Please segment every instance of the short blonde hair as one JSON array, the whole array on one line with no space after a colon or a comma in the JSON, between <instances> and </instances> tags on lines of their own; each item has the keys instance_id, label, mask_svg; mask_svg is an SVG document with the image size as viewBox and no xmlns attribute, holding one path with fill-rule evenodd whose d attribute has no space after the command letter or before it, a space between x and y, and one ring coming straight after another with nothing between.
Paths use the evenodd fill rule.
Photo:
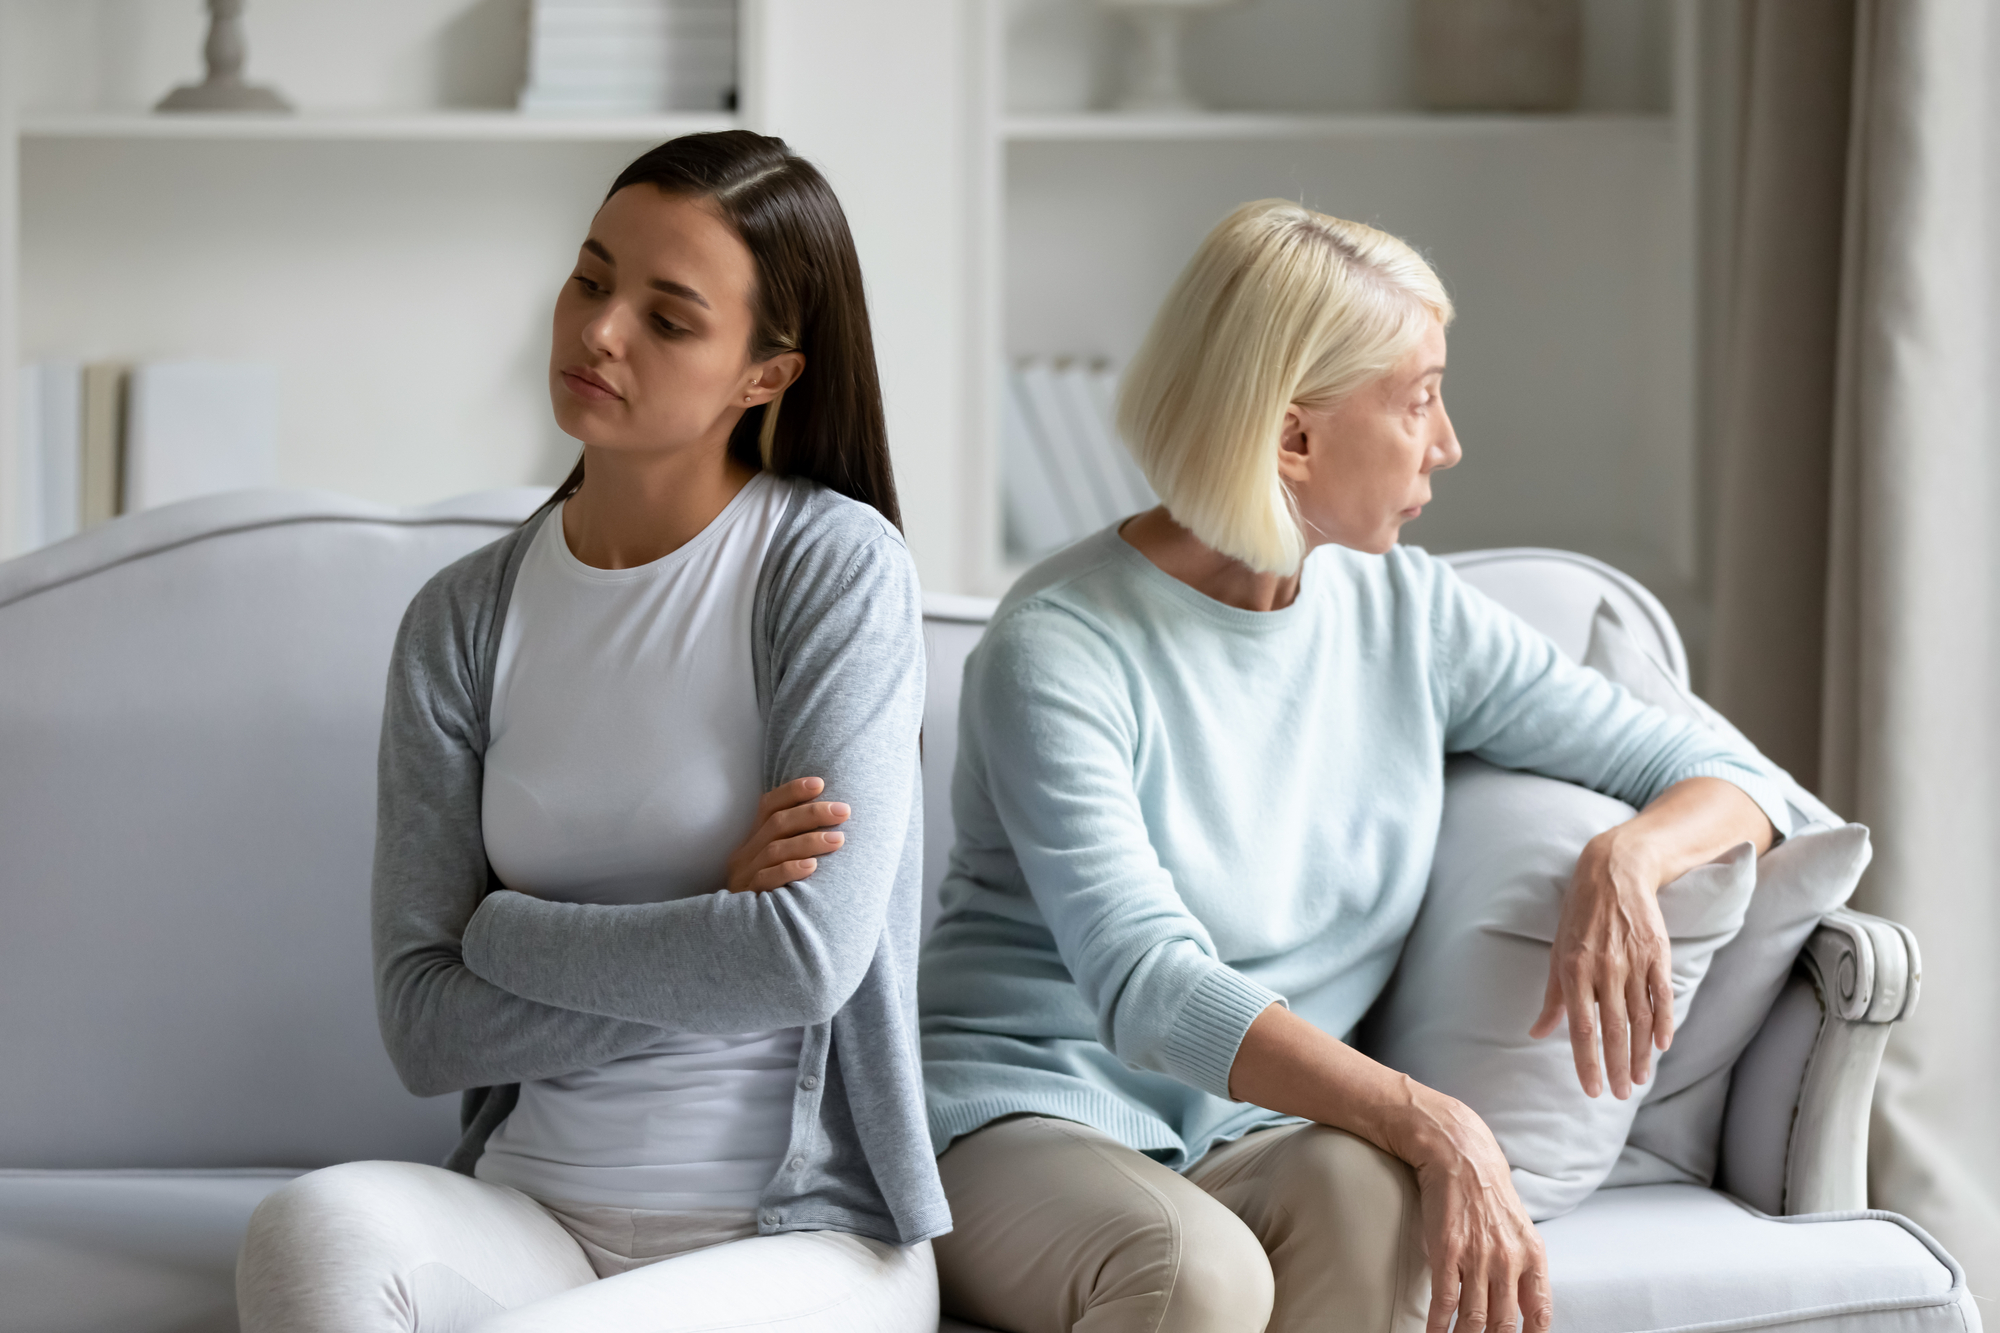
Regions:
<instances>
[{"instance_id":1,"label":"short blonde hair","mask_svg":"<svg viewBox=\"0 0 2000 1333\"><path fill-rule=\"evenodd\" d=\"M1118 428L1168 512L1205 544L1262 572L1289 574L1297 571L1307 550L1295 505L1277 470L1284 412L1293 402L1316 407L1333 403L1392 368L1422 337L1432 317L1448 325L1454 313L1450 300L1433 269L1404 241L1368 226L1319 214L1290 201L1271 199L1242 205L1210 232L1173 286L1124 378L1118 405Z\"/></svg>"}]
</instances>

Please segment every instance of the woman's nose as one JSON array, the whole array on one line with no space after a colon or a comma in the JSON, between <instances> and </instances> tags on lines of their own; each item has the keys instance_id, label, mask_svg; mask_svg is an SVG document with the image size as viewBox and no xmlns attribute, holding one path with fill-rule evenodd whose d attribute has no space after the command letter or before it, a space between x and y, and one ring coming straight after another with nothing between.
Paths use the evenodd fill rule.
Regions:
<instances>
[{"instance_id":1,"label":"woman's nose","mask_svg":"<svg viewBox=\"0 0 2000 1333\"><path fill-rule=\"evenodd\" d=\"M1448 414L1440 402L1436 419L1437 438L1433 440L1429 453L1434 460L1431 470L1448 469L1458 464L1464 454Z\"/></svg>"},{"instance_id":2,"label":"woman's nose","mask_svg":"<svg viewBox=\"0 0 2000 1333\"><path fill-rule=\"evenodd\" d=\"M581 339L585 347L593 353L615 357L622 347L620 310L616 304L607 304L585 323L581 331Z\"/></svg>"}]
</instances>

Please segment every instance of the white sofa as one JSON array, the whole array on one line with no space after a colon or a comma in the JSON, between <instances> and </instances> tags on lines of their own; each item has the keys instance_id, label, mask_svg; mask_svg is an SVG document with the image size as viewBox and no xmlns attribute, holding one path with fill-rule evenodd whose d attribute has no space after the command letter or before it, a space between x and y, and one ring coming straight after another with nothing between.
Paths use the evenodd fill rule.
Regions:
<instances>
[{"instance_id":1,"label":"white sofa","mask_svg":"<svg viewBox=\"0 0 2000 1333\"><path fill-rule=\"evenodd\" d=\"M319 493L261 492L214 497L139 514L0 567L0 1333L204 1333L235 1328L231 1271L246 1216L262 1196L302 1169L361 1157L438 1161L456 1136L456 1098L419 1101L402 1091L379 1044L372 1007L367 921L376 734L387 653L402 607L431 571L518 523L540 496L497 491L405 514ZM1724 1193L1677 1185L1600 1191L1576 1213L1545 1225L1563 1333L1653 1330L1978 1330L1980 1321L1955 1263L1903 1218L1865 1211L1866 1103L1888 1027L1915 999L1915 957L1892 924L1840 912L1812 938L1795 979L1738 1067L1725 1135ZM1672 624L1646 591L1599 564L1561 553L1513 551L1458 556L1460 571L1580 655L1591 611L1605 595L1683 677L1686 662ZM948 786L960 665L992 607L979 599L933 598L927 605L932 664L926 743L927 877L934 889L950 841Z\"/></svg>"}]
</instances>

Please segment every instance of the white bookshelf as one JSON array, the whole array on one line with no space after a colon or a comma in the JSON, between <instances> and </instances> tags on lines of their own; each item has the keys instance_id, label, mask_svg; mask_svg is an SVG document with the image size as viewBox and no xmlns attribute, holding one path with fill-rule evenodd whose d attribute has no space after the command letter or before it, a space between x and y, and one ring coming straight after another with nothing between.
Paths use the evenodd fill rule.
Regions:
<instances>
[{"instance_id":1,"label":"white bookshelf","mask_svg":"<svg viewBox=\"0 0 2000 1333\"><path fill-rule=\"evenodd\" d=\"M931 161L950 179L963 159L965 6L956 0L739 0L739 113L576 118L499 111L520 76L504 7L456 0L346 0L341 6L252 4L247 13L251 81L275 85L303 109L295 116L154 115L146 109L173 85L200 76L201 5L131 5L128 0L0 0L0 559L17 551L17 365L46 357L123 360L188 357L277 361L281 371L280 481L405 505L496 486L554 481L575 448L553 431L544 389L548 309L593 208L618 169L649 144L692 132L742 127L779 135L823 168L840 194L862 254L911 546L929 589L966 592L972 584L961 484L966 197L905 164ZM882 151L888 125L896 126L898 154Z\"/></svg>"},{"instance_id":2,"label":"white bookshelf","mask_svg":"<svg viewBox=\"0 0 2000 1333\"><path fill-rule=\"evenodd\" d=\"M318 141L430 143L651 143L685 134L738 128L743 122L734 115L681 115L604 118L532 116L501 110L391 114L325 113L289 116L125 113L28 113L20 119L19 134L25 140Z\"/></svg>"},{"instance_id":3,"label":"white bookshelf","mask_svg":"<svg viewBox=\"0 0 2000 1333\"><path fill-rule=\"evenodd\" d=\"M1436 548L1523 543L1575 546L1632 570L1674 603L1693 573L1694 127L1691 60L1694 0L1591 0L1585 110L1571 115L1433 115L1412 108L1398 79L1408 19L1404 0L1253 0L1195 24L1189 60L1196 91L1224 110L1189 116L1130 116L1009 99L1021 14L1037 9L1073 25L1100 10L1073 0L742 0L741 114L575 120L468 109L417 76L466 42L464 0L350 0L331 36L321 7L251 6L251 71L307 108L298 117L156 117L139 108L196 70L200 7L135 9L123 0L0 0L0 167L0 555L11 551L15 364L27 357L289 356L281 479L399 504L560 475L567 445L552 434L539 381L549 295L603 186L640 147L680 133L738 125L782 135L824 167L848 210L865 266L910 542L930 590L993 595L1017 573L1002 552L995 392L1008 356L1035 352L1126 359L1173 275L1214 220L1243 199L1282 195L1405 233L1436 260L1460 304L1447 392L1468 453L1410 539Z\"/></svg>"},{"instance_id":4,"label":"white bookshelf","mask_svg":"<svg viewBox=\"0 0 2000 1333\"><path fill-rule=\"evenodd\" d=\"M1561 137L1620 135L1658 138L1673 134L1673 118L1658 114L1507 114L1473 115L1411 113L1269 114L1250 112L1209 112L1185 115L1165 115L1088 112L1076 114L1009 114L1001 117L996 132L1006 142L1128 143L1133 142L1271 142L1332 139L1413 139L1459 141L1522 136Z\"/></svg>"},{"instance_id":5,"label":"white bookshelf","mask_svg":"<svg viewBox=\"0 0 2000 1333\"><path fill-rule=\"evenodd\" d=\"M1257 197L1289 197L1405 235L1435 262L1459 306L1447 392L1468 461L1438 483L1438 501L1407 539L1439 550L1522 544L1566 546L1605 557L1649 582L1681 613L1695 584L1693 36L1698 17L1692 0L1587 0L1585 96L1580 111L1561 114L1436 114L1414 108L1402 79L1408 8L1393 0L1261 0L1199 19L1190 31L1188 73L1196 93L1222 109L1170 116L1009 104L1024 85L1012 62L1089 37L1101 48L1087 61L1093 108L1114 83L1116 26L1047 0L981 0L971 79L976 273L971 355L980 591L997 594L1022 571L1003 551L997 401L1006 362L1033 353L1128 359L1180 264L1231 206Z\"/></svg>"}]
</instances>

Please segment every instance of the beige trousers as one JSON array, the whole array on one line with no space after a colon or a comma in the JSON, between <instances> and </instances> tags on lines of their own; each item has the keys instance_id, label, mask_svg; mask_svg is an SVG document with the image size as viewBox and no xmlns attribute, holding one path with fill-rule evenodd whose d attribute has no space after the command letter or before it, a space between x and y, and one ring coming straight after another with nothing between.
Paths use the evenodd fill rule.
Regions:
<instances>
[{"instance_id":1,"label":"beige trousers","mask_svg":"<svg viewBox=\"0 0 2000 1333\"><path fill-rule=\"evenodd\" d=\"M1276 1127L1215 1148L1182 1175L1080 1123L1015 1116L955 1141L938 1162L954 1218L954 1231L934 1243L944 1313L1013 1333L1304 1333L1417 1333L1425 1324L1431 1281L1421 1242L1421 1206L1412 1168L1356 1136L1320 1125Z\"/></svg>"},{"instance_id":2,"label":"beige trousers","mask_svg":"<svg viewBox=\"0 0 2000 1333\"><path fill-rule=\"evenodd\" d=\"M429 1166L397 1162L356 1162L312 1172L268 1196L253 1215L236 1270L239 1313L244 1333L684 1333L758 1329L798 1333L937 1333L937 1297L930 1245L896 1246L837 1231L804 1231L759 1237L746 1216L670 1214L587 1206L546 1206L515 1190Z\"/></svg>"}]
</instances>

